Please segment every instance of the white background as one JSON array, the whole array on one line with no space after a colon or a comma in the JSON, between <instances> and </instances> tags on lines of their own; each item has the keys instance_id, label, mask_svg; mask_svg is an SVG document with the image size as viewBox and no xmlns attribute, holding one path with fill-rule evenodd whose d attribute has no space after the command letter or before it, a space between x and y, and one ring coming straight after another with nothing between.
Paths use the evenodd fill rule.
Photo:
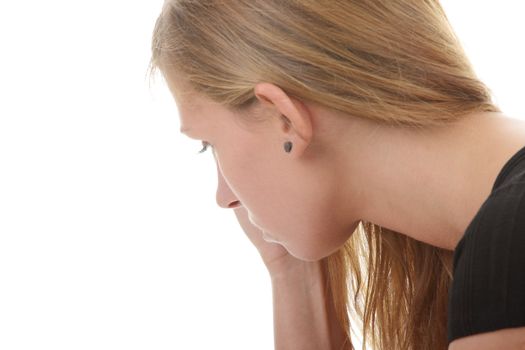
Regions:
<instances>
[{"instance_id":1,"label":"white background","mask_svg":"<svg viewBox=\"0 0 525 350\"><path fill-rule=\"evenodd\" d=\"M257 252L240 229L232 211L219 208L215 202L216 170L211 153L198 154L200 143L180 135L176 107L161 78L150 88L146 76L152 28L163 1L92 0L88 1L1 1L0 13L0 349L273 349L272 305L270 280ZM507 115L520 118L525 116L523 81L525 77L523 43L525 28L519 1L450 0L442 2L481 79L494 91L496 101Z\"/></svg>"}]
</instances>

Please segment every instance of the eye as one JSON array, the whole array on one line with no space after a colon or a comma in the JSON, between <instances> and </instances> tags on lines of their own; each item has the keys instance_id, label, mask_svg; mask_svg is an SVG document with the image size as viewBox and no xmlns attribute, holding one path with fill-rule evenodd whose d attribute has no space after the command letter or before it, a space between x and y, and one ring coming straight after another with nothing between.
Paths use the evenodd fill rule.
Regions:
<instances>
[{"instance_id":1,"label":"eye","mask_svg":"<svg viewBox=\"0 0 525 350\"><path fill-rule=\"evenodd\" d=\"M204 153L207 149L210 145L211 146L208 142L204 141L202 141L203 148L197 153Z\"/></svg>"}]
</instances>

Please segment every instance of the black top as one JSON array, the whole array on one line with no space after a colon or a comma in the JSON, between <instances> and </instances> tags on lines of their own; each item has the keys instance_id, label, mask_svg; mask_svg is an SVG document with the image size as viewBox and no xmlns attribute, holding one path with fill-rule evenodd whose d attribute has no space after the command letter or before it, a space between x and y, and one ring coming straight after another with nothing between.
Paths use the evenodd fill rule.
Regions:
<instances>
[{"instance_id":1,"label":"black top","mask_svg":"<svg viewBox=\"0 0 525 350\"><path fill-rule=\"evenodd\" d=\"M468 227L454 252L454 269L453 280L449 295L448 328L448 342L466 336L508 328L525 326L525 146L507 161L498 175L491 192Z\"/></svg>"}]
</instances>

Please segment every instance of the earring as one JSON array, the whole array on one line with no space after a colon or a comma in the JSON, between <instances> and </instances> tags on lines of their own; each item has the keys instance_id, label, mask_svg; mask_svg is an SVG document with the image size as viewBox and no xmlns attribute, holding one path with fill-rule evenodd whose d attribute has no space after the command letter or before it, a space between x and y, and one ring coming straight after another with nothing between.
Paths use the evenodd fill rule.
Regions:
<instances>
[{"instance_id":1,"label":"earring","mask_svg":"<svg viewBox=\"0 0 525 350\"><path fill-rule=\"evenodd\" d=\"M291 143L293 142L288 141L286 143L285 141L284 148L287 153L290 153L292 149L293 144Z\"/></svg>"}]
</instances>

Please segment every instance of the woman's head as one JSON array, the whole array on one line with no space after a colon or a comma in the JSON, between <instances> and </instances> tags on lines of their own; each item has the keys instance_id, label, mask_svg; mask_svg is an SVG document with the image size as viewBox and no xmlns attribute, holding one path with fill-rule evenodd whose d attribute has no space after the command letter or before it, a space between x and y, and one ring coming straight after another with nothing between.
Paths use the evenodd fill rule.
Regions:
<instances>
[{"instance_id":1,"label":"woman's head","mask_svg":"<svg viewBox=\"0 0 525 350\"><path fill-rule=\"evenodd\" d=\"M356 226L360 201L367 200L356 193L341 193L332 185L337 183L337 176L353 176L316 156L330 152L333 139L347 134L335 128L360 123L416 128L439 126L476 111L498 111L486 86L478 80L441 7L438 0L205 0L166 0L153 34L151 69L161 69L177 100L182 127L194 128L193 137L220 144L214 152L219 170L218 203L224 207L246 206L255 224L284 239L285 227L290 251L304 258L322 257L343 244ZM396 235L383 235L380 227L365 224L370 253L368 286L365 310L365 322L380 324L382 331L378 341L389 348L402 348L409 343L415 348L440 348L444 343L443 308L449 275L444 266L433 270L430 266L441 259L442 253L411 241L398 240ZM346 268L342 261L350 261L354 267L359 264L351 249L338 251L339 261L328 260L334 300L344 322L346 313L344 291ZM313 251L312 242L319 242L323 231L332 238L325 247ZM437 324L435 334L420 333L417 324ZM399 306L395 320L381 307L389 303ZM354 202L345 207L338 206L337 195L352 197ZM399 264L396 271L414 271L410 276L391 274L391 264ZM285 153L281 145L290 140L295 142L291 153ZM347 141L354 153L368 145ZM327 132L311 133L320 125L327 125ZM434 277L417 274L421 271L435 271ZM425 291L436 293L436 298L425 298ZM406 290L412 285L425 286L416 290ZM310 237L312 241L300 242L302 237ZM302 229L310 235L299 236Z\"/></svg>"},{"instance_id":2,"label":"woman's head","mask_svg":"<svg viewBox=\"0 0 525 350\"><path fill-rule=\"evenodd\" d=\"M280 232L286 229L288 237L303 231L303 247L295 247L296 256L309 260L327 256L344 243L359 219L358 213L340 205L333 198L342 191L335 187L337 170L332 166L314 161L330 146L311 134L312 125L295 124L289 131L287 125L292 117L281 112L307 113L306 105L344 113L352 118L391 125L422 127L439 124L465 113L486 108L487 90L476 79L440 9L438 2L417 0L393 1L255 1L251 0L219 1L167 0L156 24L153 43L152 68L159 67L177 98L183 128L198 121L202 132L193 136L214 144L208 137L220 137L221 144L215 145L219 164L219 185L230 185L231 191L251 213L254 220L279 241ZM263 98L272 96L286 106L273 110L264 107ZM322 240L304 241L305 237L322 237L321 226L333 233L333 242ZM283 153L282 144L292 140L294 147L291 156ZM290 162L288 158L302 155L304 162ZM329 129L341 128L341 123L325 123ZM189 110L204 109L198 116ZM346 220L337 210L346 210ZM263 82L274 84L274 89L266 87ZM263 87L258 96L256 86ZM350 134L338 135L349 139ZM328 133L335 137L334 130Z\"/></svg>"},{"instance_id":3,"label":"woman's head","mask_svg":"<svg viewBox=\"0 0 525 350\"><path fill-rule=\"evenodd\" d=\"M243 112L233 112L216 102L188 89L186 84L170 79L169 72L167 81L178 106L182 130L187 136L208 143L217 163L218 177L217 202L220 207L234 209L241 205L247 209L252 222L266 233L268 237L284 246L291 254L300 259L314 261L330 255L340 248L355 229L359 221L360 213L349 205L360 202L356 195L344 191L345 174L353 171L345 168L347 162L340 161L346 151L341 140L351 138L348 132L345 137L336 136L335 130L354 130L349 121L344 124L345 120L317 106L291 98L274 84L258 83L253 90L260 102ZM241 114L256 119L258 123L243 121ZM283 146L285 142L292 142L292 150L286 153ZM340 127L335 127L333 123L339 123Z\"/></svg>"}]
</instances>

